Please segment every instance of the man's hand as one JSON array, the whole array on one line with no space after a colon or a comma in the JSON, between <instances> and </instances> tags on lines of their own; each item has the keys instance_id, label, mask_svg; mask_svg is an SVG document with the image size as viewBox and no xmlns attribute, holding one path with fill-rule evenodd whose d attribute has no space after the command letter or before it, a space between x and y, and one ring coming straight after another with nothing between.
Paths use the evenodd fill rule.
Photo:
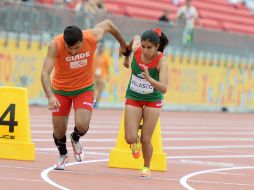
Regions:
<instances>
[{"instance_id":1,"label":"man's hand","mask_svg":"<svg viewBox=\"0 0 254 190\"><path fill-rule=\"evenodd\" d=\"M49 97L48 100L48 109L52 111L57 109L61 106L59 100L53 95Z\"/></svg>"},{"instance_id":2,"label":"man's hand","mask_svg":"<svg viewBox=\"0 0 254 190\"><path fill-rule=\"evenodd\" d=\"M121 45L119 48L119 57L121 57L122 56L125 51L126 53L127 47L126 43L125 45Z\"/></svg>"},{"instance_id":3,"label":"man's hand","mask_svg":"<svg viewBox=\"0 0 254 190\"><path fill-rule=\"evenodd\" d=\"M130 67L129 56L125 57L125 58L123 63L124 67L129 68Z\"/></svg>"}]
</instances>

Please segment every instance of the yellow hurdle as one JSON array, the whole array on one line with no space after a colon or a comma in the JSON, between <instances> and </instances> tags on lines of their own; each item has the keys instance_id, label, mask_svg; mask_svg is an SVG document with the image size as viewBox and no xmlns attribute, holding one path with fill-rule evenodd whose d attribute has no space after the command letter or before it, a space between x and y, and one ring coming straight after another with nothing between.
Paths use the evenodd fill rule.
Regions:
<instances>
[{"instance_id":1,"label":"yellow hurdle","mask_svg":"<svg viewBox=\"0 0 254 190\"><path fill-rule=\"evenodd\" d=\"M109 162L109 167L121 168L136 169L141 169L144 164L142 155L142 153L138 159L133 158L130 147L130 145L126 143L124 136L124 114L123 114L117 140L116 145L117 146L110 151ZM167 153L163 152L162 146L161 131L160 123L160 119L159 119L156 125L156 126L152 139L153 150L153 154L151 162L150 169L156 171L166 171L167 169L167 165L166 154Z\"/></svg>"},{"instance_id":2,"label":"yellow hurdle","mask_svg":"<svg viewBox=\"0 0 254 190\"><path fill-rule=\"evenodd\" d=\"M35 160L35 147L33 143L31 143L30 122L29 114L28 97L26 88L10 87L0 87L0 158L6 159L23 160Z\"/></svg>"}]
</instances>

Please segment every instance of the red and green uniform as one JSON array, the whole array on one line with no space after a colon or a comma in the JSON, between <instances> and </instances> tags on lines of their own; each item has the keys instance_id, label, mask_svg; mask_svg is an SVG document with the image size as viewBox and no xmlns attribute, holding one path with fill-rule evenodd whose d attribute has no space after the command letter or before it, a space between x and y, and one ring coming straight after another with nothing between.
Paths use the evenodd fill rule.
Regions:
<instances>
[{"instance_id":1,"label":"red and green uniform","mask_svg":"<svg viewBox=\"0 0 254 190\"><path fill-rule=\"evenodd\" d=\"M143 64L141 60L141 55L142 53L141 48L138 48L134 55L133 59L131 63L131 68L132 72L126 93L126 98L128 99L144 101L149 102L158 102L162 100L163 98L163 94L159 91L155 89L154 88L143 76L143 69L141 65L139 64ZM159 72L157 69L158 64L163 55L164 54L160 53L149 63L145 64L148 68L149 75L154 79L158 81L159 81Z\"/></svg>"}]
</instances>

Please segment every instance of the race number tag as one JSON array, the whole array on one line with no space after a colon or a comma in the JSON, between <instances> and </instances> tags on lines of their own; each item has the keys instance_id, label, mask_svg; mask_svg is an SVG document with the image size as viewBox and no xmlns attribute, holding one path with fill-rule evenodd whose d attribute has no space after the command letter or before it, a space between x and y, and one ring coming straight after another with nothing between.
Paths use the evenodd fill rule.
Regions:
<instances>
[{"instance_id":1,"label":"race number tag","mask_svg":"<svg viewBox=\"0 0 254 190\"><path fill-rule=\"evenodd\" d=\"M154 89L152 85L147 81L144 79L139 78L132 74L131 82L130 87L131 90L138 93L143 94L148 94L153 93Z\"/></svg>"}]
</instances>

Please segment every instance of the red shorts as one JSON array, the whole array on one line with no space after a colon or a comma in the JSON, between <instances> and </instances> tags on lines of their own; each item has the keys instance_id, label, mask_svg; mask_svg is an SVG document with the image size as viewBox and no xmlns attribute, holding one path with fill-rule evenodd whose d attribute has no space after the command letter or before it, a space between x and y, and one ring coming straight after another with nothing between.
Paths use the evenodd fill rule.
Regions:
<instances>
[{"instance_id":1,"label":"red shorts","mask_svg":"<svg viewBox=\"0 0 254 190\"><path fill-rule=\"evenodd\" d=\"M92 91L87 91L75 96L65 96L58 94L54 94L55 96L59 101L61 106L57 110L53 110L52 113L53 116L65 116L69 115L71 109L72 103L73 101L73 106L75 111L80 108L87 109L91 111L93 110L94 98L94 92Z\"/></svg>"},{"instance_id":2,"label":"red shorts","mask_svg":"<svg viewBox=\"0 0 254 190\"><path fill-rule=\"evenodd\" d=\"M138 100L126 99L125 104L126 105L131 105L137 107L143 107L141 108L146 107L161 108L162 108L163 104L163 100L153 102L143 101Z\"/></svg>"}]
</instances>

